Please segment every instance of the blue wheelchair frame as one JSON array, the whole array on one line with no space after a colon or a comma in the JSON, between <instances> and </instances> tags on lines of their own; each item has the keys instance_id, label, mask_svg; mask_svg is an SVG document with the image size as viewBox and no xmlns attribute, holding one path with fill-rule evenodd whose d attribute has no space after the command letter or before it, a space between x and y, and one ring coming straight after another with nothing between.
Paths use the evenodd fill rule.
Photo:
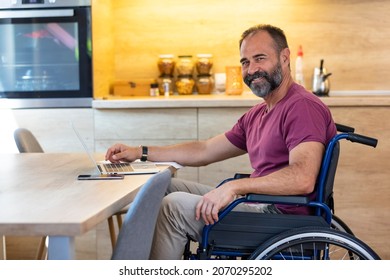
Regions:
<instances>
[{"instance_id":1,"label":"blue wheelchair frame","mask_svg":"<svg viewBox=\"0 0 390 280\"><path fill-rule=\"evenodd\" d=\"M254 245L250 238L260 236L259 244L263 243L274 234L278 234L291 228L310 227L330 228L333 212L333 184L338 162L339 152L339 141L343 139L374 147L377 145L377 139L353 133L354 129L350 127L336 124L337 130L343 132L334 136L328 144L323 158L316 184L316 199L312 201L306 196L279 196L255 194L249 194L234 201L225 208L219 214L219 221L213 225L208 225L203 228L202 239L196 254L189 257L189 253L185 251L185 257L200 259L208 259L212 256L239 257L247 257L254 249ZM232 211L239 203L257 203L298 205L314 207L314 215L258 214L260 213L240 212ZM214 248L212 239L225 238L224 229L230 230L234 233L240 226L264 228L271 227L271 232L258 232L254 228L254 232L244 236L243 239L248 238L249 249L231 249L222 246L222 250L218 245ZM232 228L228 221L225 225L221 225L226 218L232 216L231 221L238 224ZM240 179L240 175L236 174L235 178L230 178L223 181L219 186L228 181L233 180ZM241 225L241 221L248 218L253 220L248 220L247 225ZM249 177L246 173L243 177ZM227 232L227 240L230 238ZM242 245L234 245L233 246L239 247ZM215 228L217 233L214 234ZM258 222L258 226L254 224Z\"/></svg>"}]
</instances>

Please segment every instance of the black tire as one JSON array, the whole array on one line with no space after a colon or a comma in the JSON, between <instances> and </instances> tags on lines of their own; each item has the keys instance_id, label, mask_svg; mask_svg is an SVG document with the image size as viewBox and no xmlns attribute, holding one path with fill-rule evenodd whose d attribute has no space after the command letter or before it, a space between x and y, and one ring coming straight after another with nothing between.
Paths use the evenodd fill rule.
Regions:
<instances>
[{"instance_id":1,"label":"black tire","mask_svg":"<svg viewBox=\"0 0 390 280\"><path fill-rule=\"evenodd\" d=\"M265 242L253 252L250 259L255 260L290 259L305 260L379 260L380 258L370 247L352 235L338 230L318 227L305 227L291 230L282 233L272 238Z\"/></svg>"},{"instance_id":2,"label":"black tire","mask_svg":"<svg viewBox=\"0 0 390 280\"><path fill-rule=\"evenodd\" d=\"M350 228L337 216L336 215L332 215L331 227L334 229L344 232L348 233L349 234L354 235L354 234Z\"/></svg>"}]
</instances>

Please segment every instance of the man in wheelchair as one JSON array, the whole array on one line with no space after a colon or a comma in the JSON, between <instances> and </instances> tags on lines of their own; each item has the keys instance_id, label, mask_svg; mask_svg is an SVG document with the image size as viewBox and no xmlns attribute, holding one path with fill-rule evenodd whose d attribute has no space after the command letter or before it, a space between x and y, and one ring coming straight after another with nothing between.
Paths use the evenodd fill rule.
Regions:
<instances>
[{"instance_id":1,"label":"man in wheelchair","mask_svg":"<svg viewBox=\"0 0 390 280\"><path fill-rule=\"evenodd\" d=\"M163 201L157 222L151 255L151 259L181 259L189 237L201 243L203 227L217 223L219 212L235 199L250 193L254 194L281 195L285 196L298 195L307 196L311 199L315 194L314 189L326 146L336 134L336 127L329 110L317 96L295 83L291 75L290 62L290 52L284 32L279 28L269 25L256 25L244 31L239 42L240 60L244 81L256 96L264 100L244 114L230 130L209 139L166 146L132 147L121 144L115 144L107 150L106 159L113 162L124 161L133 161L137 159L155 161L174 161L184 166L203 166L247 153L254 171L248 178L229 181L217 188L174 178ZM290 205L241 203L234 209L239 211L278 214L293 214L306 215L312 212L307 206Z\"/></svg>"}]
</instances>

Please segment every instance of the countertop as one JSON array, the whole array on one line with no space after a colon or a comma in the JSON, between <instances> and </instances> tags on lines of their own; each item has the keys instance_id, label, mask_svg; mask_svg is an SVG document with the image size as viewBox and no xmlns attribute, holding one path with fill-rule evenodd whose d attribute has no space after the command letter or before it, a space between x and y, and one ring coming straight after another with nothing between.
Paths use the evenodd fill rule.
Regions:
<instances>
[{"instance_id":1,"label":"countertop","mask_svg":"<svg viewBox=\"0 0 390 280\"><path fill-rule=\"evenodd\" d=\"M156 97L142 96L121 98L113 96L109 98L93 100L92 107L96 109L114 109L137 108L197 108L201 107L205 108L226 107L251 107L263 101L248 91L239 95L212 94L206 95L173 95L168 97L162 96ZM390 94L386 91L374 91L369 95L364 95L359 91L343 92L331 92L330 96L324 97L320 97L323 102L328 106L333 107L357 106L361 107L390 106Z\"/></svg>"}]
</instances>

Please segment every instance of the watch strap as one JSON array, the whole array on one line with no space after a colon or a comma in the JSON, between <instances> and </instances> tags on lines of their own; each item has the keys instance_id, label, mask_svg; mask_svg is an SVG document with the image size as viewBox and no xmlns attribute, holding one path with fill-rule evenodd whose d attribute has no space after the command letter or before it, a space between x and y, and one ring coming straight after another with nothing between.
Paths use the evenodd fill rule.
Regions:
<instances>
[{"instance_id":1,"label":"watch strap","mask_svg":"<svg viewBox=\"0 0 390 280\"><path fill-rule=\"evenodd\" d=\"M147 161L148 153L148 147L146 146L142 146L142 145L140 146L142 150L142 154L140 160L144 162Z\"/></svg>"}]
</instances>

